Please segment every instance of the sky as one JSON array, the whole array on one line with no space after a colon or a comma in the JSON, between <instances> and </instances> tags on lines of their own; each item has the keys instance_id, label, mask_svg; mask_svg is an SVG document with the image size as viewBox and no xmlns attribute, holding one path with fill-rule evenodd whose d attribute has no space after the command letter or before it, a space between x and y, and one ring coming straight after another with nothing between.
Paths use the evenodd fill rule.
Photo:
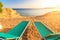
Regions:
<instances>
[{"instance_id":1,"label":"sky","mask_svg":"<svg viewBox=\"0 0 60 40\"><path fill-rule=\"evenodd\" d=\"M3 4L5 6L3 7L10 8L40 8L53 7L60 7L60 0L0 0Z\"/></svg>"}]
</instances>

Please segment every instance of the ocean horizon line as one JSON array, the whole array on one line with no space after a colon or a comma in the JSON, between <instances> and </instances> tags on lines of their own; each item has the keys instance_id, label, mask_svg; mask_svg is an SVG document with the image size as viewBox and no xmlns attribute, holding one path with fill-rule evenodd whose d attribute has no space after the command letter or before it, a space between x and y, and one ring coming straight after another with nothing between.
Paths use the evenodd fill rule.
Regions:
<instances>
[{"instance_id":1,"label":"ocean horizon line","mask_svg":"<svg viewBox=\"0 0 60 40\"><path fill-rule=\"evenodd\" d=\"M47 8L13 8L11 9L16 9L21 10L19 9L26 10L34 10L45 9L60 9L60 7L49 7Z\"/></svg>"}]
</instances>

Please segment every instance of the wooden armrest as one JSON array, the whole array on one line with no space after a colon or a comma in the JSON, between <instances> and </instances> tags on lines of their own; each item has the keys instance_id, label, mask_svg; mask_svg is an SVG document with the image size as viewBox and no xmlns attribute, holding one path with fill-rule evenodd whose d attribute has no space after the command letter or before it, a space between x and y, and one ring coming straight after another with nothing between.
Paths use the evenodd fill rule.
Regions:
<instances>
[{"instance_id":1,"label":"wooden armrest","mask_svg":"<svg viewBox=\"0 0 60 40\"><path fill-rule=\"evenodd\" d=\"M8 38L5 40L13 40L20 39L18 37L16 38Z\"/></svg>"}]
</instances>

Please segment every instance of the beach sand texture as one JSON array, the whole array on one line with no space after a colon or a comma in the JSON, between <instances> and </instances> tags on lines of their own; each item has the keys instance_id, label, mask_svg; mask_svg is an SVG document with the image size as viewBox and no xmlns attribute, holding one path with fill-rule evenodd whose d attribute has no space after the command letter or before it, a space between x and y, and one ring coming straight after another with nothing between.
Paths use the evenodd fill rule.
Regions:
<instances>
[{"instance_id":1,"label":"beach sand texture","mask_svg":"<svg viewBox=\"0 0 60 40\"><path fill-rule=\"evenodd\" d=\"M41 40L41 38L38 32L33 24L34 21L40 21L46 25L47 28L48 26L48 28L56 33L59 33L60 31L60 23L59 25L60 21L60 12L58 11L52 11L54 12L49 12L46 14L42 16L29 17L21 17L23 16L15 17L11 18L13 17L6 18L8 17L3 18L5 17L1 18L0 16L0 23L3 27L4 28L0 30L0 31L5 32L6 32L12 28L17 24L19 23L17 22L20 22L22 20L26 20L30 21L30 23L28 27L24 33L22 37L22 40Z\"/></svg>"}]
</instances>

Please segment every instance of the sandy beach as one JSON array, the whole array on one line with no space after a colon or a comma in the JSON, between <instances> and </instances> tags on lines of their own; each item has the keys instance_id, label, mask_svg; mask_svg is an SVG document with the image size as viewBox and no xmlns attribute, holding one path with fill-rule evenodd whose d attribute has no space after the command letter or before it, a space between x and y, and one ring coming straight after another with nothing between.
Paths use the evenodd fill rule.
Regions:
<instances>
[{"instance_id":1,"label":"sandy beach","mask_svg":"<svg viewBox=\"0 0 60 40\"><path fill-rule=\"evenodd\" d=\"M16 16L16 17L9 16L9 18L6 17L4 18L4 17L2 18L2 17L0 17L0 24L3 26L2 29L0 30L0 32L6 32L15 26L15 25L18 24L20 21L22 21L22 20L28 20L30 23L27 29L26 30L23 35L23 33L22 40L41 40L41 38L33 23L34 21L40 21L46 25L46 27L48 27L50 30L54 31L54 33L59 33L60 32L60 24L59 23L60 23L60 18L59 18L60 17L60 12L59 11L53 11L53 12L50 12L42 16L32 16L31 18L30 16L26 17L25 16ZM9 9L6 9L9 10ZM13 13L14 13L14 12ZM14 14L13 14L14 15Z\"/></svg>"}]
</instances>

